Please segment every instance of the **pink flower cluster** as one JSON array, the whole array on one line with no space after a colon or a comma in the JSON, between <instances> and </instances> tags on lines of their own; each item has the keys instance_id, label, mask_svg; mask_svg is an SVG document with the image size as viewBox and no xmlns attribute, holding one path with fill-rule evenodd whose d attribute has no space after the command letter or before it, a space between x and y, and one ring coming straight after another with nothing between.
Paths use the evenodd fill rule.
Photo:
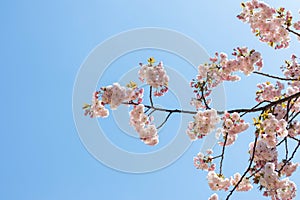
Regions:
<instances>
[{"instance_id":1,"label":"pink flower cluster","mask_svg":"<svg viewBox=\"0 0 300 200\"><path fill-rule=\"evenodd\" d=\"M205 108L206 106L202 100L208 97L211 93L212 88L217 86L224 81L236 81L240 80L240 77L232 73L240 71L247 75L254 71L256 65L259 71L263 65L263 61L260 53L253 50L250 50L246 47L237 47L232 54L236 59L228 59L228 56L224 53L215 53L215 57L210 58L210 63L206 63L198 66L198 73L197 78L191 81L190 86L192 87L196 97L196 100L192 100L191 104L196 106L196 108ZM210 99L207 99L207 105L210 101Z\"/></svg>"},{"instance_id":2,"label":"pink flower cluster","mask_svg":"<svg viewBox=\"0 0 300 200\"><path fill-rule=\"evenodd\" d=\"M200 139L207 135L215 129L217 124L219 121L220 120L216 110L214 109L209 109L211 110L199 111L198 111L196 115L192 118L194 118L194 121L193 122L189 122L188 128L186 132L187 134L190 138L192 140Z\"/></svg>"},{"instance_id":3,"label":"pink flower cluster","mask_svg":"<svg viewBox=\"0 0 300 200\"><path fill-rule=\"evenodd\" d=\"M242 132L249 128L249 123L247 123L242 119L241 119L239 114L235 112L236 113L229 114L231 113L224 113L226 114L222 117L223 123L223 127L220 132L217 132L217 138L219 138L219 134L223 133L222 134L224 138L228 133L225 146L227 146L233 144L237 138L237 135ZM224 142L219 142L219 145L224 146Z\"/></svg>"},{"instance_id":4,"label":"pink flower cluster","mask_svg":"<svg viewBox=\"0 0 300 200\"><path fill-rule=\"evenodd\" d=\"M300 30L300 21L298 21L294 23L293 26L296 30Z\"/></svg>"},{"instance_id":5,"label":"pink flower cluster","mask_svg":"<svg viewBox=\"0 0 300 200\"><path fill-rule=\"evenodd\" d=\"M286 60L285 63L286 65L281 67L282 70L285 77L289 79L298 79L300 80L300 64L298 63L296 55L293 54L291 57L291 60ZM293 82L289 82L289 86L290 85L293 87L298 87L293 89L299 91L300 85L300 81L292 81Z\"/></svg>"},{"instance_id":6,"label":"pink flower cluster","mask_svg":"<svg viewBox=\"0 0 300 200\"><path fill-rule=\"evenodd\" d=\"M262 140L258 140L256 145L254 159L252 160L256 163L256 167L259 168L265 165L267 161L268 162L277 162L278 152L276 148L277 147L271 147L273 148L268 147L265 141ZM249 153L252 157L253 154L254 142L251 142L249 145Z\"/></svg>"},{"instance_id":7,"label":"pink flower cluster","mask_svg":"<svg viewBox=\"0 0 300 200\"><path fill-rule=\"evenodd\" d=\"M223 81L236 81L240 79L237 75L233 75L234 72L240 71L247 75L254 71L255 67L253 66L257 66L259 71L262 68L263 64L262 58L260 53L254 50L250 50L246 47L237 47L232 54L236 58L229 60L227 54L223 53L215 53L215 57L210 58L211 63L209 64L200 65L198 68L198 74L197 79L207 81L210 87L215 87Z\"/></svg>"},{"instance_id":8,"label":"pink flower cluster","mask_svg":"<svg viewBox=\"0 0 300 200\"><path fill-rule=\"evenodd\" d=\"M243 179L236 189L238 191L250 191L253 187L249 179L247 178L243 178ZM231 185L235 186L239 181L241 179L241 175L239 173L235 173L237 174L234 174L233 179L231 176L231 181L230 179Z\"/></svg>"},{"instance_id":9,"label":"pink flower cluster","mask_svg":"<svg viewBox=\"0 0 300 200\"><path fill-rule=\"evenodd\" d=\"M113 110L117 109L118 106L124 102L127 102L132 101L137 99L139 104L140 102L141 104L144 90L141 88L142 89L136 88L127 88L122 86L121 87L119 83L114 83L113 85L105 86L107 87L102 87L100 92L103 104L109 104L111 109Z\"/></svg>"},{"instance_id":10,"label":"pink flower cluster","mask_svg":"<svg viewBox=\"0 0 300 200\"><path fill-rule=\"evenodd\" d=\"M102 102L103 101L98 100L98 98L99 92L94 92L92 98L92 103L91 105L87 104L82 108L85 109L85 115L89 115L92 118L100 117L104 118L108 116L109 115L109 111L105 108Z\"/></svg>"},{"instance_id":11,"label":"pink flower cluster","mask_svg":"<svg viewBox=\"0 0 300 200\"><path fill-rule=\"evenodd\" d=\"M277 120L273 114L269 113L266 119L265 118L261 124L261 130L260 135L262 139L267 145L269 147L276 147L277 143L277 137L285 138L288 134L287 125L287 121L283 119Z\"/></svg>"},{"instance_id":12,"label":"pink flower cluster","mask_svg":"<svg viewBox=\"0 0 300 200\"><path fill-rule=\"evenodd\" d=\"M276 167L278 171L279 170L282 168L281 172L280 173L281 175L285 175L287 177L291 176L296 170L299 165L299 163L288 162L284 167L285 162L284 164L284 162L280 162ZM281 167L284 166L283 168Z\"/></svg>"},{"instance_id":13,"label":"pink flower cluster","mask_svg":"<svg viewBox=\"0 0 300 200\"><path fill-rule=\"evenodd\" d=\"M271 47L275 46L275 49L286 48L289 46L290 36L289 38L289 33L286 29L286 27L290 26L292 17L290 11L285 12L285 8L276 9L271 7L263 2L257 0L252 0L242 4L243 9L241 13L236 17L245 23L249 23L253 33L260 38L260 41L268 43Z\"/></svg>"},{"instance_id":14,"label":"pink flower cluster","mask_svg":"<svg viewBox=\"0 0 300 200\"><path fill-rule=\"evenodd\" d=\"M161 96L168 91L168 84L169 78L163 66L163 64L164 63L160 62L156 65L154 65L151 63L142 65L144 64L140 63L141 68L138 73L139 73L139 79L144 82L145 80L147 84L157 89L154 93L154 96Z\"/></svg>"},{"instance_id":15,"label":"pink flower cluster","mask_svg":"<svg viewBox=\"0 0 300 200\"><path fill-rule=\"evenodd\" d=\"M259 102L266 101L271 101L278 100L279 96L280 98L282 94L282 90L284 89L284 85L280 82L278 81L277 80L276 85L271 84L273 83L267 82L256 85L260 89L256 92L256 96L255 100Z\"/></svg>"},{"instance_id":16,"label":"pink flower cluster","mask_svg":"<svg viewBox=\"0 0 300 200\"><path fill-rule=\"evenodd\" d=\"M261 169L259 180L260 185L265 189L264 194L264 196L269 196L273 199L275 200L279 199L284 200L290 200L296 197L296 185L291 181L287 178L280 180L280 178L277 173L275 169L275 164L273 163L266 163L266 164L262 170Z\"/></svg>"},{"instance_id":17,"label":"pink flower cluster","mask_svg":"<svg viewBox=\"0 0 300 200\"><path fill-rule=\"evenodd\" d=\"M294 120L289 124L288 129L288 135L291 137L295 137L300 135L300 122L298 120Z\"/></svg>"},{"instance_id":18,"label":"pink flower cluster","mask_svg":"<svg viewBox=\"0 0 300 200\"><path fill-rule=\"evenodd\" d=\"M224 178L224 176L216 173L215 171L209 171L207 176L208 182L209 187L214 191L221 190L227 191L230 186L230 180L228 178Z\"/></svg>"},{"instance_id":19,"label":"pink flower cluster","mask_svg":"<svg viewBox=\"0 0 300 200\"><path fill-rule=\"evenodd\" d=\"M130 125L132 125L138 133L140 137L140 138L145 144L153 146L154 145L158 144L159 141L156 127L154 126L156 125L151 124L151 121L153 121L153 118L148 119L150 118L145 114L144 113L144 105L142 104L141 104L134 106L134 107L132 111L130 111Z\"/></svg>"},{"instance_id":20,"label":"pink flower cluster","mask_svg":"<svg viewBox=\"0 0 300 200\"><path fill-rule=\"evenodd\" d=\"M208 200L219 200L218 196L215 192L214 194L210 196Z\"/></svg>"},{"instance_id":21,"label":"pink flower cluster","mask_svg":"<svg viewBox=\"0 0 300 200\"><path fill-rule=\"evenodd\" d=\"M208 150L207 153L208 155L206 156L201 152L198 153L196 157L194 157L194 166L198 169L204 170L207 171L214 171L216 167L216 165L214 164L212 164L213 157L210 155L214 152L212 150Z\"/></svg>"}]
</instances>

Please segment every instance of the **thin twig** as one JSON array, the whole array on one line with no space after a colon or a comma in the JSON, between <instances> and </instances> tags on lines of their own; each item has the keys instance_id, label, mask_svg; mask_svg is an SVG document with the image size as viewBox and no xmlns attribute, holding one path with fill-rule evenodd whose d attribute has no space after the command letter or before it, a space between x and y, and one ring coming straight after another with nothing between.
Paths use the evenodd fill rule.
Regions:
<instances>
[{"instance_id":1,"label":"thin twig","mask_svg":"<svg viewBox=\"0 0 300 200\"><path fill-rule=\"evenodd\" d=\"M250 170L254 159L256 146L258 138L258 134L256 133L255 133L256 135L254 143L252 156L250 160L249 166L248 167L245 171L243 175L242 175L240 179L234 187L229 193L227 197L226 196L226 200L228 200L233 193L242 181L243 179Z\"/></svg>"},{"instance_id":2,"label":"thin twig","mask_svg":"<svg viewBox=\"0 0 300 200\"><path fill-rule=\"evenodd\" d=\"M285 29L287 30L291 33L295 34L296 36L300 37L300 33L296 32L297 31L292 30L288 27Z\"/></svg>"},{"instance_id":3,"label":"thin twig","mask_svg":"<svg viewBox=\"0 0 300 200\"><path fill-rule=\"evenodd\" d=\"M225 134L224 144L222 148L222 151L220 163L220 173L218 174L222 174L222 168L224 157L225 152L225 148L228 136L228 133Z\"/></svg>"},{"instance_id":4,"label":"thin twig","mask_svg":"<svg viewBox=\"0 0 300 200\"><path fill-rule=\"evenodd\" d=\"M288 81L299 81L299 79L293 79L287 78L279 77L272 75L256 71L255 71L252 73L264 76L275 79L279 80Z\"/></svg>"},{"instance_id":5,"label":"thin twig","mask_svg":"<svg viewBox=\"0 0 300 200\"><path fill-rule=\"evenodd\" d=\"M250 179L252 177L264 168L264 166L262 166L253 173L251 175L245 178Z\"/></svg>"},{"instance_id":6,"label":"thin twig","mask_svg":"<svg viewBox=\"0 0 300 200\"><path fill-rule=\"evenodd\" d=\"M152 93L152 86L150 86L150 90L149 94L150 92L149 96L151 107L155 107L153 106Z\"/></svg>"},{"instance_id":7,"label":"thin twig","mask_svg":"<svg viewBox=\"0 0 300 200\"><path fill-rule=\"evenodd\" d=\"M287 122L290 123L300 114L300 111L299 111Z\"/></svg>"},{"instance_id":8,"label":"thin twig","mask_svg":"<svg viewBox=\"0 0 300 200\"><path fill-rule=\"evenodd\" d=\"M157 129L159 129L166 123L168 119L171 115L173 112L169 112L169 113L165 119L162 123L162 124L157 127Z\"/></svg>"},{"instance_id":9,"label":"thin twig","mask_svg":"<svg viewBox=\"0 0 300 200\"><path fill-rule=\"evenodd\" d=\"M289 159L288 158L288 143L287 138L286 136L284 142L285 140L285 160Z\"/></svg>"},{"instance_id":10,"label":"thin twig","mask_svg":"<svg viewBox=\"0 0 300 200\"><path fill-rule=\"evenodd\" d=\"M300 140L299 140L297 145L292 154L290 158L285 160L284 164L283 164L279 170L276 170L279 174L287 164L294 158L295 154L300 146Z\"/></svg>"}]
</instances>

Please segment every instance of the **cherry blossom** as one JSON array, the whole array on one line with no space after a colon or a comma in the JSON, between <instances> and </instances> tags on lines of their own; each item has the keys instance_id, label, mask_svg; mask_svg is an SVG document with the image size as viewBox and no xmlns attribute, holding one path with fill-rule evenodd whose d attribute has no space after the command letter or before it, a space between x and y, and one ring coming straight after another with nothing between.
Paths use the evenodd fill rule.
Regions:
<instances>
[{"instance_id":1,"label":"cherry blossom","mask_svg":"<svg viewBox=\"0 0 300 200\"><path fill-rule=\"evenodd\" d=\"M154 58L150 58L148 61L148 64L144 64L140 63L140 66L141 68L138 73L139 73L139 79L144 82L145 80L146 82L146 83L156 89L155 93L154 91L154 96L161 96L168 91L168 86L169 78L163 66L163 62L160 62L156 65L152 64L155 62Z\"/></svg>"},{"instance_id":2,"label":"cherry blossom","mask_svg":"<svg viewBox=\"0 0 300 200\"><path fill-rule=\"evenodd\" d=\"M139 103L140 101L141 103L142 99L144 90L142 88L140 89L136 87L132 88L127 88L122 86L121 87L119 83L114 83L113 85L105 86L107 87L102 87L100 91L101 96L103 104L109 104L111 109L113 110L117 109L118 106L124 102L127 102L132 101L137 99Z\"/></svg>"},{"instance_id":3,"label":"cherry blossom","mask_svg":"<svg viewBox=\"0 0 300 200\"><path fill-rule=\"evenodd\" d=\"M191 140L201 139L203 137L207 135L216 128L216 126L219 122L220 119L219 118L216 110L214 109L210 109L212 110L198 111L197 113L194 117L193 116L194 120L193 122L189 122L188 128L186 132L188 136L189 136Z\"/></svg>"},{"instance_id":4,"label":"cherry blossom","mask_svg":"<svg viewBox=\"0 0 300 200\"><path fill-rule=\"evenodd\" d=\"M132 125L138 133L140 137L140 138L145 144L153 146L154 145L158 144L159 140L158 139L157 129L156 129L155 125L151 124L151 121L153 121L153 117L151 120L145 113L144 115L144 105L142 104L140 104L136 106L135 105L132 111L130 111L130 125Z\"/></svg>"},{"instance_id":5,"label":"cherry blossom","mask_svg":"<svg viewBox=\"0 0 300 200\"><path fill-rule=\"evenodd\" d=\"M260 41L268 43L271 46L276 48L274 49L287 48L289 45L290 39L288 30L285 28L291 25L291 21L292 19L290 11L287 11L283 8L276 9L271 7L267 4L261 1L253 0L242 4L243 9L241 13L236 17L245 23L249 23L252 31L255 35L259 37Z\"/></svg>"},{"instance_id":6,"label":"cherry blossom","mask_svg":"<svg viewBox=\"0 0 300 200\"><path fill-rule=\"evenodd\" d=\"M278 100L282 95L282 90L284 89L284 85L281 82L277 81L275 85L267 81L268 82L258 84L257 86L259 89L256 93L256 98L255 100L259 102L266 101L271 101Z\"/></svg>"},{"instance_id":7,"label":"cherry blossom","mask_svg":"<svg viewBox=\"0 0 300 200\"><path fill-rule=\"evenodd\" d=\"M249 128L249 123L247 123L242 119L241 119L239 114L235 112L231 114L227 113L225 113L223 117L222 116L223 124L223 129L222 127L220 134L221 132L224 138L226 137L227 134L226 146L233 144L237 138L237 135L242 132ZM224 142L220 142L218 143L222 146L224 146Z\"/></svg>"},{"instance_id":8,"label":"cherry blossom","mask_svg":"<svg viewBox=\"0 0 300 200\"><path fill-rule=\"evenodd\" d=\"M244 178L241 183L240 183L236 189L238 191L248 191L252 189L253 187L249 179L248 178ZM239 181L241 179L241 175L239 173L235 173L233 177L232 176L230 180L231 184L231 185L235 186Z\"/></svg>"},{"instance_id":9,"label":"cherry blossom","mask_svg":"<svg viewBox=\"0 0 300 200\"><path fill-rule=\"evenodd\" d=\"M206 153L209 154L206 156L201 152L198 153L196 157L194 157L194 166L198 169L204 170L207 171L214 171L216 166L216 165L212 163L213 157L210 155L213 153L212 150L210 150Z\"/></svg>"},{"instance_id":10,"label":"cherry blossom","mask_svg":"<svg viewBox=\"0 0 300 200\"><path fill-rule=\"evenodd\" d=\"M215 192L214 194L210 196L208 200L219 200L218 196Z\"/></svg>"},{"instance_id":11,"label":"cherry blossom","mask_svg":"<svg viewBox=\"0 0 300 200\"><path fill-rule=\"evenodd\" d=\"M95 91L92 97L92 103L91 105L87 104L84 105L83 109L85 109L85 115L89 115L92 118L100 117L104 118L108 116L109 115L109 111L104 107L102 101L98 100L98 97L99 93Z\"/></svg>"},{"instance_id":12,"label":"cherry blossom","mask_svg":"<svg viewBox=\"0 0 300 200\"><path fill-rule=\"evenodd\" d=\"M268 146L264 140L258 140L256 145L254 157L254 162L256 163L256 167L258 167L258 168L263 166L268 162L277 162L278 152L276 147L268 147ZM253 156L253 152L254 142L251 142L249 145L249 154Z\"/></svg>"},{"instance_id":13,"label":"cherry blossom","mask_svg":"<svg viewBox=\"0 0 300 200\"><path fill-rule=\"evenodd\" d=\"M224 176L216 173L215 171L209 171L207 176L208 182L210 188L215 191L218 190L222 190L227 191L230 186L230 180L228 178L224 178Z\"/></svg>"}]
</instances>

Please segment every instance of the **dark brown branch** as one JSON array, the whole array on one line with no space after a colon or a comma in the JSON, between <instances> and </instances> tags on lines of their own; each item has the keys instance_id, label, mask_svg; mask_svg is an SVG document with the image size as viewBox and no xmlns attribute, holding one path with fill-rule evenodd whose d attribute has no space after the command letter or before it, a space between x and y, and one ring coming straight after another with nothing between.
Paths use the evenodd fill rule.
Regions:
<instances>
[{"instance_id":1,"label":"dark brown branch","mask_svg":"<svg viewBox=\"0 0 300 200\"><path fill-rule=\"evenodd\" d=\"M287 164L294 158L295 154L300 146L300 140L298 140L298 143L292 154L290 158L285 160L283 165L282 166L279 170L276 170L279 174Z\"/></svg>"},{"instance_id":2,"label":"dark brown branch","mask_svg":"<svg viewBox=\"0 0 300 200\"><path fill-rule=\"evenodd\" d=\"M245 178L250 179L252 177L264 168L264 166L261 166L261 167L251 174L251 175Z\"/></svg>"},{"instance_id":3,"label":"dark brown branch","mask_svg":"<svg viewBox=\"0 0 300 200\"><path fill-rule=\"evenodd\" d=\"M288 27L285 29L291 33L295 34L296 36L300 37L300 33L296 32L297 31L292 30Z\"/></svg>"},{"instance_id":4,"label":"dark brown branch","mask_svg":"<svg viewBox=\"0 0 300 200\"><path fill-rule=\"evenodd\" d=\"M201 98L202 98L204 103L206 107L206 109L211 109L208 105L206 100L204 96L204 86L202 86L201 89Z\"/></svg>"},{"instance_id":5,"label":"dark brown branch","mask_svg":"<svg viewBox=\"0 0 300 200\"><path fill-rule=\"evenodd\" d=\"M259 107L252 109L236 109L228 111L229 113L238 112L238 113L243 112L248 112L246 113L252 112L256 112L265 110L275 105L280 104L284 102L288 101L294 98L296 98L300 96L300 92L299 92L297 93L296 93L290 96L280 99L276 101L271 102L268 104L264 106Z\"/></svg>"},{"instance_id":6,"label":"dark brown branch","mask_svg":"<svg viewBox=\"0 0 300 200\"><path fill-rule=\"evenodd\" d=\"M212 160L223 156L221 155L220 155L213 157Z\"/></svg>"},{"instance_id":7,"label":"dark brown branch","mask_svg":"<svg viewBox=\"0 0 300 200\"><path fill-rule=\"evenodd\" d=\"M287 122L290 123L300 114L300 111L299 111Z\"/></svg>"},{"instance_id":8,"label":"dark brown branch","mask_svg":"<svg viewBox=\"0 0 300 200\"><path fill-rule=\"evenodd\" d=\"M287 78L279 77L272 75L256 71L255 71L252 73L264 76L275 79L279 80L288 81L299 81L299 79L291 79Z\"/></svg>"},{"instance_id":9,"label":"dark brown branch","mask_svg":"<svg viewBox=\"0 0 300 200\"><path fill-rule=\"evenodd\" d=\"M166 123L168 119L171 115L173 112L169 112L169 113L165 119L162 123L162 124L157 127L157 129L159 129Z\"/></svg>"},{"instance_id":10,"label":"dark brown branch","mask_svg":"<svg viewBox=\"0 0 300 200\"><path fill-rule=\"evenodd\" d=\"M255 109L256 108L262 104L267 102L270 103L272 102L265 100L263 101L258 103L258 104L251 108L251 109ZM239 116L242 117L246 114L248 113L246 112L245 112L241 115Z\"/></svg>"},{"instance_id":11,"label":"dark brown branch","mask_svg":"<svg viewBox=\"0 0 300 200\"><path fill-rule=\"evenodd\" d=\"M224 141L224 144L222 148L222 151L220 163L220 173L218 174L222 174L222 168L225 152L225 148L228 136L228 133L226 133Z\"/></svg>"},{"instance_id":12,"label":"dark brown branch","mask_svg":"<svg viewBox=\"0 0 300 200\"><path fill-rule=\"evenodd\" d=\"M149 96L151 107L155 107L153 106L152 93L152 86L150 86L150 90L149 94L150 92Z\"/></svg>"},{"instance_id":13,"label":"dark brown branch","mask_svg":"<svg viewBox=\"0 0 300 200\"><path fill-rule=\"evenodd\" d=\"M289 159L288 158L288 143L287 138L286 136L284 142L285 140L285 160Z\"/></svg>"},{"instance_id":14,"label":"dark brown branch","mask_svg":"<svg viewBox=\"0 0 300 200\"><path fill-rule=\"evenodd\" d=\"M226 200L228 200L233 193L245 177L247 173L251 170L251 166L253 162L255 154L256 147L258 138L258 133L255 133L256 137L255 135L255 139L254 143L252 156L250 160L250 162L247 169L245 171L238 182L237 183L231 191L230 189L230 191L227 197L226 196Z\"/></svg>"}]
</instances>

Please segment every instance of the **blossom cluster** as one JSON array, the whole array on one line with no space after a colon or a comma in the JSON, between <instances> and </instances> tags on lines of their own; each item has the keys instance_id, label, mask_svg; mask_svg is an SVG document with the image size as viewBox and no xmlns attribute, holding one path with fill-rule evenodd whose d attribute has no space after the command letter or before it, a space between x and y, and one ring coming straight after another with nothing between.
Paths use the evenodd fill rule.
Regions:
<instances>
[{"instance_id":1,"label":"blossom cluster","mask_svg":"<svg viewBox=\"0 0 300 200\"><path fill-rule=\"evenodd\" d=\"M208 150L207 153L208 155L206 156L201 152L198 153L196 157L194 157L194 166L198 169L204 170L207 171L214 171L216 167L216 165L212 163L213 159L212 155L210 155L214 152L212 150Z\"/></svg>"},{"instance_id":2,"label":"blossom cluster","mask_svg":"<svg viewBox=\"0 0 300 200\"><path fill-rule=\"evenodd\" d=\"M153 146L154 145L158 144L159 140L158 137L157 130L154 124L150 124L153 120L153 115L150 119L144 112L144 106L143 104L139 104L139 105L134 106L133 110L130 111L130 123L138 133L140 138L145 144Z\"/></svg>"},{"instance_id":3,"label":"blossom cluster","mask_svg":"<svg viewBox=\"0 0 300 200\"><path fill-rule=\"evenodd\" d=\"M220 190L222 190L227 191L229 188L231 184L230 181L230 179L224 177L223 175L219 174L218 174L214 171L209 171L207 176L208 184L211 189L215 191Z\"/></svg>"},{"instance_id":4,"label":"blossom cluster","mask_svg":"<svg viewBox=\"0 0 300 200\"><path fill-rule=\"evenodd\" d=\"M138 73L139 75L139 79L144 82L145 80L146 82L146 83L156 89L155 93L154 91L154 96L161 96L168 91L168 84L169 78L163 66L163 62L160 62L156 65L154 65L154 58L150 58L148 61L148 64L144 64L140 63L140 67L141 67Z\"/></svg>"},{"instance_id":5,"label":"blossom cluster","mask_svg":"<svg viewBox=\"0 0 300 200\"><path fill-rule=\"evenodd\" d=\"M291 60L287 60L285 61L285 65L281 67L282 70L284 75L286 78L291 79L300 80L300 64L298 63L297 56L293 54L291 57ZM297 91L299 91L300 85L299 81L292 81L288 83L288 84L293 87L297 87Z\"/></svg>"},{"instance_id":6,"label":"blossom cluster","mask_svg":"<svg viewBox=\"0 0 300 200\"><path fill-rule=\"evenodd\" d=\"M249 178L244 178L240 183L236 189L238 191L248 191L252 189L253 187L251 183ZM235 173L237 174L234 174L233 179L231 176L231 181L230 179L231 185L235 186L239 181L241 179L241 175L239 173Z\"/></svg>"},{"instance_id":7,"label":"blossom cluster","mask_svg":"<svg viewBox=\"0 0 300 200\"><path fill-rule=\"evenodd\" d=\"M141 103L143 95L144 90L141 87L140 89L136 87L133 88L129 87L130 88L121 86L120 85L119 83L114 83L113 85L105 86L107 87L102 87L100 91L101 96L103 104L109 104L111 109L113 110L117 109L118 106L124 102L128 102L130 101L137 100L139 104L140 103Z\"/></svg>"},{"instance_id":8,"label":"blossom cluster","mask_svg":"<svg viewBox=\"0 0 300 200\"><path fill-rule=\"evenodd\" d=\"M104 106L107 104L111 106L109 107L113 110L117 109L118 106L123 103L127 102L131 102L137 99L137 103L141 103L142 101L143 94L144 90L141 88L136 87L136 85L133 87L124 87L119 85L121 84L117 83L112 84L114 85L110 85L105 87L101 87L99 91L94 92L92 99L92 104L85 104L83 108L85 111L85 115L88 115L93 118L97 117L101 117L103 118L109 116L109 112Z\"/></svg>"},{"instance_id":9,"label":"blossom cluster","mask_svg":"<svg viewBox=\"0 0 300 200\"><path fill-rule=\"evenodd\" d=\"M253 0L242 4L243 9L241 13L236 17L245 23L249 23L253 33L260 38L260 41L268 43L271 46L276 48L274 49L287 48L289 45L290 40L289 33L286 27L290 27L292 23L291 11L287 11L283 8L276 9L271 7L265 3L257 0ZM297 24L293 26L297 28Z\"/></svg>"},{"instance_id":10,"label":"blossom cluster","mask_svg":"<svg viewBox=\"0 0 300 200\"><path fill-rule=\"evenodd\" d=\"M236 81L241 80L239 76L234 74L234 72L242 72L247 76L255 70L255 66L260 70L263 65L263 61L260 53L254 50L250 50L246 47L237 47L232 54L236 59L228 59L227 54L223 53L215 53L215 57L210 58L210 63L206 63L198 66L198 73L197 78L192 80L190 84L195 94L196 98L191 101L192 106L193 104L197 108L205 108L208 106L203 104L209 104L210 99L206 99L210 95L213 88L216 87L224 81ZM206 102L203 102L205 98Z\"/></svg>"},{"instance_id":11,"label":"blossom cluster","mask_svg":"<svg viewBox=\"0 0 300 200\"><path fill-rule=\"evenodd\" d=\"M276 147L278 141L277 137L285 138L288 134L287 125L287 121L283 119L277 120L273 114L271 113L269 113L264 115L265 116L262 122L260 121L259 120L256 124L259 129L261 138L266 144L269 148L272 147Z\"/></svg>"},{"instance_id":12,"label":"blossom cluster","mask_svg":"<svg viewBox=\"0 0 300 200\"><path fill-rule=\"evenodd\" d=\"M278 164L276 167L278 171L282 168L282 170L280 172L281 175L285 175L287 177L291 176L296 170L299 165L299 163L287 162L286 164L286 160L284 163L283 161L279 163Z\"/></svg>"},{"instance_id":13,"label":"blossom cluster","mask_svg":"<svg viewBox=\"0 0 300 200\"><path fill-rule=\"evenodd\" d=\"M276 170L276 167L274 163L272 163L268 162L260 172L260 176L256 178L258 179L261 186L265 189L264 194L264 196L268 196L274 199L288 200L292 199L296 197L296 187L295 183L291 181L287 178L281 179L280 178Z\"/></svg>"},{"instance_id":14,"label":"blossom cluster","mask_svg":"<svg viewBox=\"0 0 300 200\"><path fill-rule=\"evenodd\" d=\"M281 82L277 81L275 85L267 81L268 82L258 84L257 87L260 89L256 92L256 96L255 100L259 102L266 101L271 101L278 100L282 95L282 90L284 89L284 85Z\"/></svg>"},{"instance_id":15,"label":"blossom cluster","mask_svg":"<svg viewBox=\"0 0 300 200\"><path fill-rule=\"evenodd\" d=\"M253 160L255 163L257 168L263 167L267 162L277 162L278 152L276 147L268 147L265 141L263 140L258 140L255 147L255 152ZM251 156L251 158L253 154L254 142L251 142L249 145L249 153Z\"/></svg>"},{"instance_id":16,"label":"blossom cluster","mask_svg":"<svg viewBox=\"0 0 300 200\"><path fill-rule=\"evenodd\" d=\"M84 115L88 115L92 118L100 117L104 118L108 116L109 115L109 111L104 107L104 103L100 100L98 100L98 98L99 92L94 92L92 98L92 103L91 105L87 104L84 105L83 108L85 111Z\"/></svg>"},{"instance_id":17,"label":"blossom cluster","mask_svg":"<svg viewBox=\"0 0 300 200\"><path fill-rule=\"evenodd\" d=\"M295 137L300 135L300 122L297 120L295 120L289 124L288 129L288 135L291 137Z\"/></svg>"},{"instance_id":18,"label":"blossom cluster","mask_svg":"<svg viewBox=\"0 0 300 200\"><path fill-rule=\"evenodd\" d=\"M225 113L223 117L222 116L223 126L221 130L217 132L217 138L219 138L219 134L223 133L222 134L224 138L225 138L227 134L227 138L225 146L228 146L234 143L237 138L238 134L244 131L249 128L249 123L247 123L242 119L241 119L239 114L235 112L231 114L229 113ZM224 142L220 142L218 143L222 146L224 146Z\"/></svg>"},{"instance_id":19,"label":"blossom cluster","mask_svg":"<svg viewBox=\"0 0 300 200\"><path fill-rule=\"evenodd\" d=\"M194 117L193 116L194 120L193 122L189 122L188 128L186 132L187 134L190 138L192 140L200 139L207 135L215 129L217 124L219 123L220 119L215 109L209 109L211 110L199 111L198 111Z\"/></svg>"}]
</instances>

